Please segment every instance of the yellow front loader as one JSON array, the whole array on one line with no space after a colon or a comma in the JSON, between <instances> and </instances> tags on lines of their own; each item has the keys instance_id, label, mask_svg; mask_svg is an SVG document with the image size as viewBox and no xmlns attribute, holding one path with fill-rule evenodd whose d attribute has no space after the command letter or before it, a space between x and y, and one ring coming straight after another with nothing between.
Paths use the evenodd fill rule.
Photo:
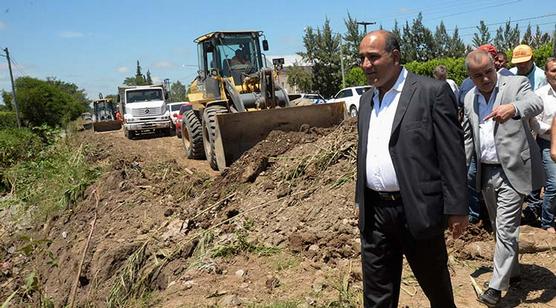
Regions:
<instances>
[{"instance_id":1,"label":"yellow front loader","mask_svg":"<svg viewBox=\"0 0 556 308\"><path fill-rule=\"evenodd\" d=\"M262 31L242 31L238 32L212 32L197 38L199 65L198 75L190 85L188 91L188 98L193 108L183 113L182 138L187 157L194 159L207 159L213 169L221 171L235 161L246 151L265 138L271 130L297 131L304 124L314 127L329 127L339 124L347 115L344 103L311 105L297 107L290 104L287 94L275 81L275 72L266 66L266 60L261 51L259 39L262 35ZM263 51L268 50L268 41L262 40Z\"/></svg>"}]
</instances>

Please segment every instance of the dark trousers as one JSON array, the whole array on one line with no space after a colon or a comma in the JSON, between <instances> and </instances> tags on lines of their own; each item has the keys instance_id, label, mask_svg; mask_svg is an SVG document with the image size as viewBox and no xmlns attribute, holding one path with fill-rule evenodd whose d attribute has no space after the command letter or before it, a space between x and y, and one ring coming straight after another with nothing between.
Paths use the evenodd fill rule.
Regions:
<instances>
[{"instance_id":1,"label":"dark trousers","mask_svg":"<svg viewBox=\"0 0 556 308\"><path fill-rule=\"evenodd\" d=\"M433 238L424 240L418 240L413 237L408 229L404 212L402 201L384 201L374 198L368 201L373 203L374 209L366 205L369 210L374 213L373 218L365 221L374 224L371 226L367 226L365 234L361 234L361 250L363 275L364 307L397 307L399 298L402 268L402 254L404 254L419 284L428 298L432 308L440 307L445 308L455 307L449 272L447 265L447 253L443 235L439 235Z\"/></svg>"}]
</instances>

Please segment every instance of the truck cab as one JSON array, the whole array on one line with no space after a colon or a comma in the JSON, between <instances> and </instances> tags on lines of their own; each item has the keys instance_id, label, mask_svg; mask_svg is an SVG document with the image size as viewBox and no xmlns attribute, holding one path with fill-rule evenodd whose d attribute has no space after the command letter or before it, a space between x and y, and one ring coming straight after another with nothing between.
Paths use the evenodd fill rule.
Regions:
<instances>
[{"instance_id":1,"label":"truck cab","mask_svg":"<svg viewBox=\"0 0 556 308\"><path fill-rule=\"evenodd\" d=\"M159 131L170 135L172 127L171 124L170 113L166 104L166 98L167 94L163 85L148 85L144 86L120 86L119 91L120 111L123 115L124 127L124 134L130 139L141 132L150 131L154 132Z\"/></svg>"}]
</instances>

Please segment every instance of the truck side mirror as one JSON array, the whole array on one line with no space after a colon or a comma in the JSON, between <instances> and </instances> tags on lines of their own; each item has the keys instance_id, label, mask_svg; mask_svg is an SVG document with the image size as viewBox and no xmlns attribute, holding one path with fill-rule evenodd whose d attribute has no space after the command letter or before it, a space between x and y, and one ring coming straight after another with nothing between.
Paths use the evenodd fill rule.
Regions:
<instances>
[{"instance_id":1,"label":"truck side mirror","mask_svg":"<svg viewBox=\"0 0 556 308\"><path fill-rule=\"evenodd\" d=\"M263 46L263 50L266 51L270 50L269 49L268 41L265 39L262 41Z\"/></svg>"}]
</instances>

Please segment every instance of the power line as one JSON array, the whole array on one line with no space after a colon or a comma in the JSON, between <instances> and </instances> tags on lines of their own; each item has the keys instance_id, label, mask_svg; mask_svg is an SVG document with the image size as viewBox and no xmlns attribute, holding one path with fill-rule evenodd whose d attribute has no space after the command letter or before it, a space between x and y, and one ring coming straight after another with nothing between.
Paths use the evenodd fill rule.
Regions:
<instances>
[{"instance_id":1,"label":"power line","mask_svg":"<svg viewBox=\"0 0 556 308\"><path fill-rule=\"evenodd\" d=\"M443 18L456 16L474 12L485 9L507 5L513 4L515 3L523 1L521 0L516 0L514 1L497 4L493 4L486 6L474 9L461 12L459 12L443 16L432 18L427 18L428 21L433 20L443 19Z\"/></svg>"},{"instance_id":2,"label":"power line","mask_svg":"<svg viewBox=\"0 0 556 308\"><path fill-rule=\"evenodd\" d=\"M549 14L548 14L537 16L512 20L511 19L507 21L487 24L485 25L488 26L499 25L504 24L509 21L509 22L514 23L531 20L546 18L547 17L556 16L556 13L551 13ZM458 30L473 29L477 27L475 26L468 26L464 27L459 28L458 26ZM455 29L456 28L447 30L448 31L454 31Z\"/></svg>"},{"instance_id":3,"label":"power line","mask_svg":"<svg viewBox=\"0 0 556 308\"><path fill-rule=\"evenodd\" d=\"M439 13L450 10L450 11L456 9L461 6L461 1L443 1L442 4L448 4L450 5L438 6L440 5L418 9L412 9L406 13L398 14L383 16L377 21L381 22L385 21L389 19L395 19L398 17L409 16L407 17L416 16L420 13L426 12L427 14L431 13ZM468 5L470 1L466 3Z\"/></svg>"}]
</instances>

